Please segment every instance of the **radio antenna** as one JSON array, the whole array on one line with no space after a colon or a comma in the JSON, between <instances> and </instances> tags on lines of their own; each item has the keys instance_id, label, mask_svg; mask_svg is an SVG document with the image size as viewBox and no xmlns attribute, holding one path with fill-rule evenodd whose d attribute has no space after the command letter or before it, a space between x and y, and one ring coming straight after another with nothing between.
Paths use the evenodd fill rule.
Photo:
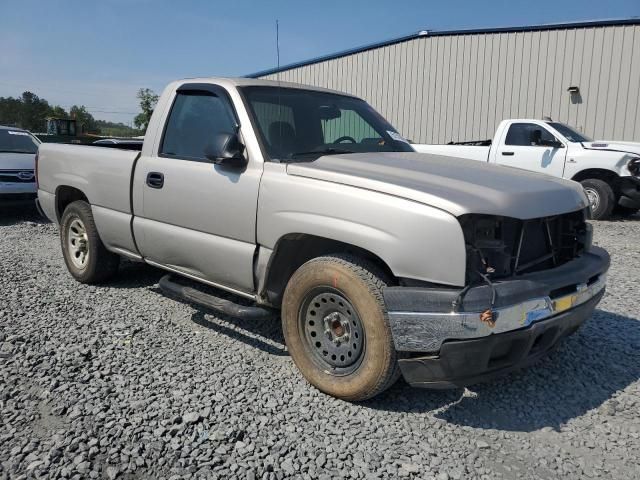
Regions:
<instances>
[{"instance_id":1,"label":"radio antenna","mask_svg":"<svg viewBox=\"0 0 640 480\"><path fill-rule=\"evenodd\" d=\"M280 64L279 41L279 22L276 18L276 45L277 67L277 71L278 93L278 106L277 110L278 124L278 148L281 152L282 148L282 112L281 97L280 74Z\"/></svg>"},{"instance_id":2,"label":"radio antenna","mask_svg":"<svg viewBox=\"0 0 640 480\"><path fill-rule=\"evenodd\" d=\"M277 60L278 78L279 76L280 63L279 44L279 23L277 19L276 20L276 48Z\"/></svg>"}]
</instances>

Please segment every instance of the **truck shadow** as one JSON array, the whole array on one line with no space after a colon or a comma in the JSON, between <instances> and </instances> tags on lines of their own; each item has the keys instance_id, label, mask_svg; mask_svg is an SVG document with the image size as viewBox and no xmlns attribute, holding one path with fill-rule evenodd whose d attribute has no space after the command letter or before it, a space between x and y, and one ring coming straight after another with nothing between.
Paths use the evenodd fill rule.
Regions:
<instances>
[{"instance_id":1,"label":"truck shadow","mask_svg":"<svg viewBox=\"0 0 640 480\"><path fill-rule=\"evenodd\" d=\"M564 424L574 418L584 415L590 410L599 408L617 392L640 379L640 319L623 316L597 309L592 318L575 334L564 341L555 352L531 367L511 374L492 382L472 386L467 390L431 391L412 388L401 381L388 391L366 403L368 407L380 410L429 413L450 423L478 428L528 432L547 427L557 430Z\"/></svg>"},{"instance_id":2,"label":"truck shadow","mask_svg":"<svg viewBox=\"0 0 640 480\"><path fill-rule=\"evenodd\" d=\"M8 226L17 225L26 222L41 224L51 223L48 220L40 215L34 205L30 203L22 205L4 205L0 202L0 226Z\"/></svg>"},{"instance_id":3,"label":"truck shadow","mask_svg":"<svg viewBox=\"0 0 640 480\"><path fill-rule=\"evenodd\" d=\"M631 215L626 215L614 213L611 217L606 220L600 221L605 223L610 222L621 223L630 222L636 222L640 221L640 214L638 213Z\"/></svg>"},{"instance_id":4,"label":"truck shadow","mask_svg":"<svg viewBox=\"0 0 640 480\"><path fill-rule=\"evenodd\" d=\"M260 350L271 355L280 356L284 356L288 355L280 326L279 318L276 316L270 319L260 320L244 320L202 310L199 310L191 315L191 321L201 326L226 336L234 340L241 341L249 346Z\"/></svg>"},{"instance_id":5,"label":"truck shadow","mask_svg":"<svg viewBox=\"0 0 640 480\"><path fill-rule=\"evenodd\" d=\"M603 408L606 414L610 409L604 404L617 393L640 379L640 319L625 316L598 309L576 334L564 340L554 352L531 367L483 384L474 385L465 390L427 390L410 387L401 379L391 388L377 397L360 404L363 408L392 412L428 414L453 424L478 428L528 432L548 427L557 430L564 424L594 409ZM195 324L274 356L288 356L278 316L264 320L245 320L232 317L174 298L173 300L188 304L194 309L190 319ZM109 285L118 288L150 286L152 291L165 295L154 285L167 272L151 267L132 263L124 271L132 270ZM229 294L218 292L222 296L244 301Z\"/></svg>"},{"instance_id":6,"label":"truck shadow","mask_svg":"<svg viewBox=\"0 0 640 480\"><path fill-rule=\"evenodd\" d=\"M256 348L271 355L280 356L288 356L278 314L274 313L273 317L259 320L236 318L211 309L207 309L181 298L166 295L157 286L152 288L152 291L178 302L191 306L195 311L191 316L191 321L196 324L212 331L226 336L233 340L242 342L253 348ZM241 304L250 305L251 301L212 287L207 287L209 291L222 298L228 299ZM154 273L150 273L150 280L153 279L152 283L156 283L166 272L154 268ZM184 284L202 289L202 285L187 279L180 279Z\"/></svg>"},{"instance_id":7,"label":"truck shadow","mask_svg":"<svg viewBox=\"0 0 640 480\"><path fill-rule=\"evenodd\" d=\"M135 262L121 257L119 270L116 276L103 285L110 288L123 289L148 287L158 283L159 279L167 273L160 269L141 262Z\"/></svg>"}]
</instances>

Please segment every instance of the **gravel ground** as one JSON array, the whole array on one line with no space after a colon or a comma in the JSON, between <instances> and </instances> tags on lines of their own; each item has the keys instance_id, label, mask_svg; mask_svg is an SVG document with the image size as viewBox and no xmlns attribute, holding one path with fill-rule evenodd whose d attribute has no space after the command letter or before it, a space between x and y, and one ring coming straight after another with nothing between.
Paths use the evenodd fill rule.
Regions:
<instances>
[{"instance_id":1,"label":"gravel ground","mask_svg":"<svg viewBox=\"0 0 640 480\"><path fill-rule=\"evenodd\" d=\"M41 222L35 213L3 210L0 219L0 478L196 478L281 479L287 477L314 478L435 478L439 480L467 478L601 478L629 479L640 477L640 310L638 306L640 217L596 224L595 241L613 255L608 292L591 320L555 352L530 369L467 390L435 391L413 389L401 382L379 397L361 404L351 404L323 395L303 381L287 354L277 321L252 323L224 318L162 296L157 288L160 271L132 263L125 264L117 281L96 288L75 283L65 269L55 226Z\"/></svg>"}]
</instances>

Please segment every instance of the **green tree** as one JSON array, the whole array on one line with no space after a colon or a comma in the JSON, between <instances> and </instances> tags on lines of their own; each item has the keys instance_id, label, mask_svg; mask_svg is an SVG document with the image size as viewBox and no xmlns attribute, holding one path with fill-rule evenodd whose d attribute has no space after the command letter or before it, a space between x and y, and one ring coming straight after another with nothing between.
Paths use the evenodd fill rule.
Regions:
<instances>
[{"instance_id":1,"label":"green tree","mask_svg":"<svg viewBox=\"0 0 640 480\"><path fill-rule=\"evenodd\" d=\"M69 116L68 114L62 107L58 106L53 106L49 115L49 116L59 118L66 118Z\"/></svg>"},{"instance_id":2,"label":"green tree","mask_svg":"<svg viewBox=\"0 0 640 480\"><path fill-rule=\"evenodd\" d=\"M26 90L19 98L7 97L0 97L0 124L24 128L34 132L43 132L45 129L45 121L47 117L67 117L66 111L58 106L52 106L45 100L40 98L35 94Z\"/></svg>"},{"instance_id":3,"label":"green tree","mask_svg":"<svg viewBox=\"0 0 640 480\"><path fill-rule=\"evenodd\" d=\"M138 130L134 129L127 125L119 122L112 122L101 120L96 120L97 127L99 128L102 135L113 137L127 137L140 136L145 132Z\"/></svg>"},{"instance_id":4,"label":"green tree","mask_svg":"<svg viewBox=\"0 0 640 480\"><path fill-rule=\"evenodd\" d=\"M75 119L78 128L78 132L87 133L100 133L100 129L97 124L94 118L86 109L84 105L80 106L74 105L70 108L69 114L71 118Z\"/></svg>"},{"instance_id":5,"label":"green tree","mask_svg":"<svg viewBox=\"0 0 640 480\"><path fill-rule=\"evenodd\" d=\"M19 119L20 127L33 131L43 131L45 127L45 119L51 113L51 108L47 101L39 98L36 94L28 91L22 93L21 101L22 105Z\"/></svg>"},{"instance_id":6,"label":"green tree","mask_svg":"<svg viewBox=\"0 0 640 480\"><path fill-rule=\"evenodd\" d=\"M137 128L145 131L148 125L154 109L158 101L158 95L150 89L146 88L141 88L137 94L137 98L139 99L142 112L134 117L134 123Z\"/></svg>"},{"instance_id":7,"label":"green tree","mask_svg":"<svg viewBox=\"0 0 640 480\"><path fill-rule=\"evenodd\" d=\"M19 98L7 97L0 97L0 125L13 126L21 126L20 123L22 111L22 103Z\"/></svg>"}]
</instances>

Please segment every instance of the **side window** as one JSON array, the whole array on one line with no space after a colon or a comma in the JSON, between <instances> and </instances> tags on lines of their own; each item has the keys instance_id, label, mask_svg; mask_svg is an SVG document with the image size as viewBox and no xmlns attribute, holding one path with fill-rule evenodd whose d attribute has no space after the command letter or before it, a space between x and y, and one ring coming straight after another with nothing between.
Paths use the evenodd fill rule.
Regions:
<instances>
[{"instance_id":1,"label":"side window","mask_svg":"<svg viewBox=\"0 0 640 480\"><path fill-rule=\"evenodd\" d=\"M345 109L339 109L340 115L336 118L326 119L322 119L322 128L325 144L333 143L337 140L343 137L349 137L353 139L358 143L363 143L372 142L376 143L382 140L382 138L365 119L353 110Z\"/></svg>"},{"instance_id":2,"label":"side window","mask_svg":"<svg viewBox=\"0 0 640 480\"><path fill-rule=\"evenodd\" d=\"M536 146L541 145L533 139L537 138L536 130L540 132L539 139L543 141L552 142L556 141L555 137L547 130L539 125L528 123L513 123L509 128L506 136L505 143L507 145L520 146Z\"/></svg>"},{"instance_id":3,"label":"side window","mask_svg":"<svg viewBox=\"0 0 640 480\"><path fill-rule=\"evenodd\" d=\"M204 152L206 147L216 133L233 132L235 128L235 122L229 106L227 100L208 92L186 92L177 94L168 119L163 140L160 150L161 155L189 159L205 159Z\"/></svg>"}]
</instances>

